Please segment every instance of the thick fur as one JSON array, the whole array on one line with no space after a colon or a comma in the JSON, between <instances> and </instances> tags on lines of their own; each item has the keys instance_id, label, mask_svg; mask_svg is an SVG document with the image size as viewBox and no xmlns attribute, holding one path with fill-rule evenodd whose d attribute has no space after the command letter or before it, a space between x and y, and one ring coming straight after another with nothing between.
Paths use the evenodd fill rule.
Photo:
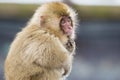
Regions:
<instances>
[{"instance_id":1,"label":"thick fur","mask_svg":"<svg viewBox=\"0 0 120 80\"><path fill-rule=\"evenodd\" d=\"M5 76L6 80L65 80L65 79L69 74L71 72L73 56L75 48L75 44L69 40L67 36L63 34L59 27L59 22L61 14L62 11L63 16L66 12L66 15L72 15L71 17L75 18L75 12L73 15L73 12L71 8L70 8L66 5L60 2L51 2L53 3L49 3L45 4L39 8L38 9L31 20L30 20L28 24L22 31L18 33L15 39L11 45L8 55L5 62ZM74 33L71 37L74 41ZM72 49L70 49L70 45L72 45ZM56 10L56 14L51 12L55 12ZM68 40L70 42L67 44ZM69 46L66 45L70 44L69 45ZM54 9L57 8L59 9Z\"/></svg>"}]
</instances>

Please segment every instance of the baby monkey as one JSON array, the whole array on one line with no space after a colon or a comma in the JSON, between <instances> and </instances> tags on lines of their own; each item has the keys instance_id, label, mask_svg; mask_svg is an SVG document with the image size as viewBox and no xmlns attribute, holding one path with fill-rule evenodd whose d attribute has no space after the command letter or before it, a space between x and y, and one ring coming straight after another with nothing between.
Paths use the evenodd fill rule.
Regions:
<instances>
[{"instance_id":1,"label":"baby monkey","mask_svg":"<svg viewBox=\"0 0 120 80\"><path fill-rule=\"evenodd\" d=\"M61 2L52 2L44 4L42 6L37 9L35 13L31 19L22 31L19 32L16 36L10 47L10 49L5 61L5 76L6 80L65 80L71 71L73 59L75 51L75 40L74 42L75 36L75 30L77 22L76 15L75 11L72 9L67 5Z\"/></svg>"}]
</instances>

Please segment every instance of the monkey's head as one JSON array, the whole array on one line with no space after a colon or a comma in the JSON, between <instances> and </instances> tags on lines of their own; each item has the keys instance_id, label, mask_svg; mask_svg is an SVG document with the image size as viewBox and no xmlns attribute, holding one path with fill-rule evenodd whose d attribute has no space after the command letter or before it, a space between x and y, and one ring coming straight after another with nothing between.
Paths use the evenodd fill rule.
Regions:
<instances>
[{"instance_id":1,"label":"monkey's head","mask_svg":"<svg viewBox=\"0 0 120 80\"><path fill-rule=\"evenodd\" d=\"M48 3L44 4L36 10L36 12L33 17L31 21L32 22L38 26L40 27L40 29L48 30L46 31L54 34L55 34L55 36L65 35L65 36L74 37L74 34L77 21L76 16L76 14L74 10L67 5L63 3L59 2L50 2L52 3Z\"/></svg>"}]
</instances>

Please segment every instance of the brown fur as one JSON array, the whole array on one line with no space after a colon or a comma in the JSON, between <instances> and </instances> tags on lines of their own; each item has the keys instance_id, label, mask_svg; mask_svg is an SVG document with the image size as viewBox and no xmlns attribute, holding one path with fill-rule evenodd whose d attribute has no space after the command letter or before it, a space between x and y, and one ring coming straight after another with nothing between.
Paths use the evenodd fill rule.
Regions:
<instances>
[{"instance_id":1,"label":"brown fur","mask_svg":"<svg viewBox=\"0 0 120 80\"><path fill-rule=\"evenodd\" d=\"M63 33L60 29L59 24L60 16L65 15L73 15L73 12L67 10L71 10L70 9L68 6L60 2L51 2L53 3L49 3L45 4L39 8L38 9L31 20L30 20L28 24L22 31L18 33L15 39L11 45L8 55L5 62L5 74L6 80L64 80L69 74L71 70L72 64L73 55L75 48L74 44L71 52L67 49L65 45L69 39L68 38L67 36L63 34ZM70 38L74 40L74 33ZM72 16L73 18L75 17L73 16Z\"/></svg>"}]
</instances>

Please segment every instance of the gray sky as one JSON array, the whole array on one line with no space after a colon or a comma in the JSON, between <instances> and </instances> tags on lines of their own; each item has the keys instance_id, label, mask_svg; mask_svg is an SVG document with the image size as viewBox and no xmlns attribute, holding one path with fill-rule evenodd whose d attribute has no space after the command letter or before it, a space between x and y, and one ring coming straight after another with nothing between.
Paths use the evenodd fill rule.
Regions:
<instances>
[{"instance_id":1,"label":"gray sky","mask_svg":"<svg viewBox=\"0 0 120 80\"><path fill-rule=\"evenodd\" d=\"M70 0L73 2L77 4L84 5L105 5L108 6L106 5L116 6L120 6L120 0ZM0 0L0 3L33 3L37 4L46 2L55 1L62 1L60 0Z\"/></svg>"}]
</instances>

